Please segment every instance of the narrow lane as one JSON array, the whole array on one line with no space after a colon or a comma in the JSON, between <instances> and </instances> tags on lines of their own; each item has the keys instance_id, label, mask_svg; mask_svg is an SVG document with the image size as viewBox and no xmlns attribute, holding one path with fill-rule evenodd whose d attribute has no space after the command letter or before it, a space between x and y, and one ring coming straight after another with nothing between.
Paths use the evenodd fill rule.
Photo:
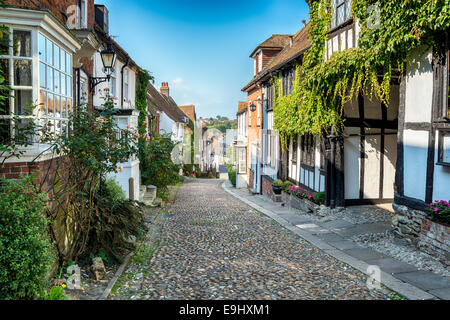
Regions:
<instances>
[{"instance_id":1,"label":"narrow lane","mask_svg":"<svg viewBox=\"0 0 450 320\"><path fill-rule=\"evenodd\" d=\"M233 197L220 188L218 180L198 180L184 184L180 189L176 199L162 223L162 236L163 242L160 250L153 259L148 273L144 272L146 278L141 285L139 297L150 299L387 299L390 293L387 289L369 290L366 285L367 277L362 273L327 255L282 227L274 221L251 208Z\"/></svg>"}]
</instances>

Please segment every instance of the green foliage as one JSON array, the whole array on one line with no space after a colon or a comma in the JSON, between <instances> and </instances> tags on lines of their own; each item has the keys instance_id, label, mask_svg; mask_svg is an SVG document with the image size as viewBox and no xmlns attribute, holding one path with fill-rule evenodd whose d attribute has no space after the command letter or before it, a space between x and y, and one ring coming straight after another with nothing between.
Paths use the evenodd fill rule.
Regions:
<instances>
[{"instance_id":1,"label":"green foliage","mask_svg":"<svg viewBox=\"0 0 450 320\"><path fill-rule=\"evenodd\" d=\"M45 217L46 195L37 192L33 184L34 177L30 176L16 180L0 180L0 299L30 299L35 298L43 292L45 285L45 279L50 270L51 264L55 261L55 257L52 244L48 235L48 223Z\"/></svg>"},{"instance_id":2,"label":"green foliage","mask_svg":"<svg viewBox=\"0 0 450 320\"><path fill-rule=\"evenodd\" d=\"M147 108L147 88L150 81L154 82L154 78L149 71L145 70L137 73L136 84L136 96L135 101L136 109L139 110L138 124L139 142L139 151L138 156L141 161L144 156L145 158L145 152L141 149L145 148L145 144L148 138L149 139L147 131L147 119L148 115Z\"/></svg>"},{"instance_id":3,"label":"green foliage","mask_svg":"<svg viewBox=\"0 0 450 320\"><path fill-rule=\"evenodd\" d=\"M449 201L442 200L440 201L435 201L434 203L430 203L428 207L427 206L427 211L429 214L431 220L439 223L443 223L450 226L450 205Z\"/></svg>"},{"instance_id":4,"label":"green foliage","mask_svg":"<svg viewBox=\"0 0 450 320\"><path fill-rule=\"evenodd\" d=\"M286 192L287 192L301 199L305 199L310 201L316 204L321 205L324 203L325 197L325 193L323 192L315 193L317 192L312 192L301 187L292 185L293 186L289 186Z\"/></svg>"},{"instance_id":5,"label":"green foliage","mask_svg":"<svg viewBox=\"0 0 450 320\"><path fill-rule=\"evenodd\" d=\"M41 300L69 300L69 298L65 295L65 291L63 287L59 286L55 286L51 288L49 292L46 292L46 290L42 296L41 295Z\"/></svg>"},{"instance_id":6,"label":"green foliage","mask_svg":"<svg viewBox=\"0 0 450 320\"><path fill-rule=\"evenodd\" d=\"M129 200L117 200L117 195L104 186L102 181L101 186L96 193L95 200L97 209L96 213L92 218L91 226L85 253L95 253L105 261L121 261L123 254L128 251L134 249L134 245L128 241L132 237L139 238L143 236L146 230L143 209L139 203Z\"/></svg>"},{"instance_id":7,"label":"green foliage","mask_svg":"<svg viewBox=\"0 0 450 320\"><path fill-rule=\"evenodd\" d=\"M122 188L114 178L109 178L105 180L105 186L106 190L110 196L110 198L114 201L121 201L126 200L126 196L124 191Z\"/></svg>"},{"instance_id":8,"label":"green foliage","mask_svg":"<svg viewBox=\"0 0 450 320\"><path fill-rule=\"evenodd\" d=\"M288 192L290 186L291 186L294 184L290 181L285 181L284 183L283 181L282 187L283 191Z\"/></svg>"},{"instance_id":9,"label":"green foliage","mask_svg":"<svg viewBox=\"0 0 450 320\"><path fill-rule=\"evenodd\" d=\"M283 185L283 181L279 179L276 179L273 183L272 185L278 187L282 187Z\"/></svg>"},{"instance_id":10,"label":"green foliage","mask_svg":"<svg viewBox=\"0 0 450 320\"><path fill-rule=\"evenodd\" d=\"M154 185L161 191L165 191L169 185L173 185L181 181L179 175L180 165L174 164L171 158L171 153L175 146L175 145L171 140L169 134L158 136L153 138L143 150L144 156L140 164L141 167L142 181L144 185Z\"/></svg>"},{"instance_id":11,"label":"green foliage","mask_svg":"<svg viewBox=\"0 0 450 320\"><path fill-rule=\"evenodd\" d=\"M236 188L236 175L237 175L235 170L233 170L229 172L229 179L230 181L234 188L235 186Z\"/></svg>"},{"instance_id":12,"label":"green foliage","mask_svg":"<svg viewBox=\"0 0 450 320\"><path fill-rule=\"evenodd\" d=\"M445 34L450 27L450 3L445 0L412 1L408 0L384 1L352 0L352 11L354 20L358 20L361 28L357 49L350 49L335 53L325 62L325 44L331 20L331 0L310 0L310 35L312 43L310 48L305 54L302 67L296 70L299 76L294 84L294 91L289 97L281 97L279 93L275 96L274 115L274 125L279 131L284 146L288 137L297 134L307 134L320 135L333 126L339 133L343 123L343 105L359 94L365 94L371 98L376 97L389 107L390 81L394 70L401 72L404 68L410 49L424 45L438 48ZM376 5L380 10L381 17L379 26L370 28L375 20L374 11L368 7ZM274 81L276 89L278 84Z\"/></svg>"}]
</instances>

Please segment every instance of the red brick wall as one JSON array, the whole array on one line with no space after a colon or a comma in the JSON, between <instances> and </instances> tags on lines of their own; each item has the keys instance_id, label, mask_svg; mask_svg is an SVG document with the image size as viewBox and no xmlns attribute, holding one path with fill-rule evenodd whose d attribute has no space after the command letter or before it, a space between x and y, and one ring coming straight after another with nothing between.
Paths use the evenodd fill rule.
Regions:
<instances>
[{"instance_id":1,"label":"red brick wall","mask_svg":"<svg viewBox=\"0 0 450 320\"><path fill-rule=\"evenodd\" d=\"M32 8L47 9L51 11L59 20L65 24L67 23L67 19L73 14L70 12L68 12L68 8L73 5L77 5L79 0L6 0L5 3L10 5L27 8ZM88 0L88 28L92 28L94 25L94 0Z\"/></svg>"},{"instance_id":2,"label":"red brick wall","mask_svg":"<svg viewBox=\"0 0 450 320\"><path fill-rule=\"evenodd\" d=\"M56 177L57 177L57 173L63 174L66 169L68 165L65 161L65 158L59 158L42 161L30 162L5 163L0 169L0 177L7 179L16 179L21 176L25 176L32 174L36 176L35 182L38 186L42 186L42 190L49 193L52 193L52 187Z\"/></svg>"},{"instance_id":3,"label":"red brick wall","mask_svg":"<svg viewBox=\"0 0 450 320\"><path fill-rule=\"evenodd\" d=\"M262 185L262 193L267 196L272 197L273 193L272 184L272 182L264 176L261 177Z\"/></svg>"}]
</instances>

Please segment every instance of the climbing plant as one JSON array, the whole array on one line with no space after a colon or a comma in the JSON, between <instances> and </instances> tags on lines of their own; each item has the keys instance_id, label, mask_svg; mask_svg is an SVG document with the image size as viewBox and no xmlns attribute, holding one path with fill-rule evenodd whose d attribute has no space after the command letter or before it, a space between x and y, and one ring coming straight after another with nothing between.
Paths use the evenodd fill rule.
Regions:
<instances>
[{"instance_id":1,"label":"climbing plant","mask_svg":"<svg viewBox=\"0 0 450 320\"><path fill-rule=\"evenodd\" d=\"M148 115L147 108L147 87L150 81L154 82L154 78L148 70L144 70L139 72L136 79L136 96L135 101L136 109L139 110L138 124L139 142L139 150L138 157L142 162L143 152L142 148L144 148L149 139L147 133L147 119Z\"/></svg>"},{"instance_id":2,"label":"climbing plant","mask_svg":"<svg viewBox=\"0 0 450 320\"><path fill-rule=\"evenodd\" d=\"M364 94L372 98L377 98L389 107L390 85L393 72L402 73L410 50L421 46L438 47L450 26L450 4L448 0L399 0L395 1L383 0L352 0L352 13L354 20L358 22L360 29L358 47L335 53L325 62L325 45L331 21L331 0L310 0L310 33L311 46L305 54L302 66L297 69L297 75L293 93L289 96L275 95L274 108L274 123L282 137L282 141L286 142L286 138L295 134L309 134L319 135L333 126L338 132L343 122L343 108L346 103L359 94ZM279 86L278 79L274 79L275 87Z\"/></svg>"}]
</instances>

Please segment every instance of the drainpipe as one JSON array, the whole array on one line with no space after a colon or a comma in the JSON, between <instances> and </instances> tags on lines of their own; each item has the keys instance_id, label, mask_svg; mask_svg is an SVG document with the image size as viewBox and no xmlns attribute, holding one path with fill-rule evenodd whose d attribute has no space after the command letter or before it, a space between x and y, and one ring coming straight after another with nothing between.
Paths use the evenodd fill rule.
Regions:
<instances>
[{"instance_id":1,"label":"drainpipe","mask_svg":"<svg viewBox=\"0 0 450 320\"><path fill-rule=\"evenodd\" d=\"M121 102L122 108L123 110L124 100L124 70L129 64L129 59L128 57L126 63L122 66L121 71Z\"/></svg>"}]
</instances>

